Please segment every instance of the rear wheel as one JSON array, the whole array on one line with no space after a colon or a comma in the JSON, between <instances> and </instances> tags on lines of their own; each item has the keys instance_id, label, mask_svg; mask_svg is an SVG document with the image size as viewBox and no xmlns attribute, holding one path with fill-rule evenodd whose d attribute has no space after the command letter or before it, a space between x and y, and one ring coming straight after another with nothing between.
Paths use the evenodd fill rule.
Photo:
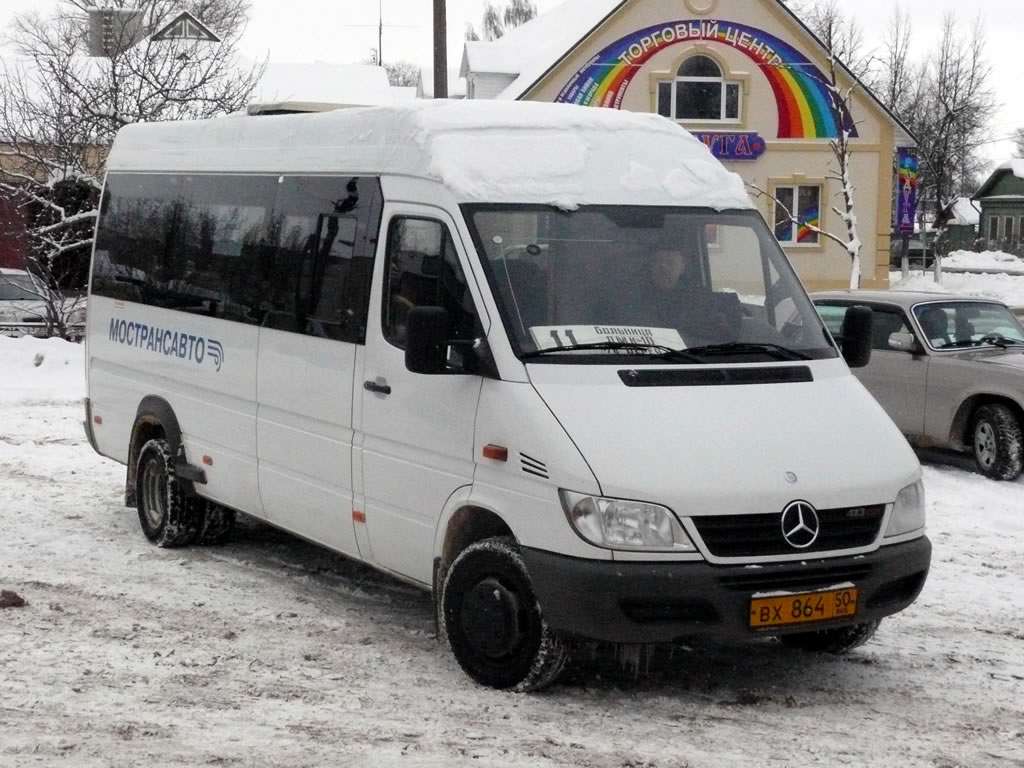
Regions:
<instances>
[{"instance_id":1,"label":"rear wheel","mask_svg":"<svg viewBox=\"0 0 1024 768\"><path fill-rule=\"evenodd\" d=\"M846 627L783 635L779 637L780 642L788 647L811 652L841 654L848 652L868 642L875 633L880 622L877 620Z\"/></svg>"},{"instance_id":2,"label":"rear wheel","mask_svg":"<svg viewBox=\"0 0 1024 768\"><path fill-rule=\"evenodd\" d=\"M561 639L550 630L543 618L517 545L512 537L495 537L469 545L452 563L444 583L441 598L441 616L450 646L456 659L465 672L477 682L493 688L523 691L538 690L553 682L561 672L567 659L567 650Z\"/></svg>"},{"instance_id":3,"label":"rear wheel","mask_svg":"<svg viewBox=\"0 0 1024 768\"><path fill-rule=\"evenodd\" d=\"M1024 464L1024 440L1020 424L1012 410L1005 405L997 404L989 404L978 408L974 417L972 435L972 448L977 468L980 473L988 477L999 480L1014 480L1020 475Z\"/></svg>"},{"instance_id":4,"label":"rear wheel","mask_svg":"<svg viewBox=\"0 0 1024 768\"><path fill-rule=\"evenodd\" d=\"M173 455L169 444L164 438L148 440L140 451L136 476L136 500L141 527L148 540L160 547L176 547L188 545L195 541L200 531L199 500L184 493L173 464Z\"/></svg>"}]
</instances>

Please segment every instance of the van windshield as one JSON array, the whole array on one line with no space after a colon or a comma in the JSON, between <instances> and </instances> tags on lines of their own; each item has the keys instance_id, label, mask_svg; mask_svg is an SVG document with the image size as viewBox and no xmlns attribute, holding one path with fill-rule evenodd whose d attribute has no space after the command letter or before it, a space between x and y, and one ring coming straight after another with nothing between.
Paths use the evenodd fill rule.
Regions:
<instances>
[{"instance_id":1,"label":"van windshield","mask_svg":"<svg viewBox=\"0 0 1024 768\"><path fill-rule=\"evenodd\" d=\"M587 206L568 213L541 206L468 205L464 209L502 319L520 359L550 362L620 362L621 355L682 363L747 362L833 358L839 355L785 256L760 216L755 211L719 212L708 209L626 206Z\"/></svg>"}]
</instances>

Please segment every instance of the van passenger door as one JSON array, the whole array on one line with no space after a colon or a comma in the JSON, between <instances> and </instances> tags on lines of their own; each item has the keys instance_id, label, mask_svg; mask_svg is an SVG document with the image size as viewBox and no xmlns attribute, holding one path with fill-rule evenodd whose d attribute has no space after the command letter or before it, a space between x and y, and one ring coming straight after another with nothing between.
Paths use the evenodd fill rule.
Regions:
<instances>
[{"instance_id":1,"label":"van passenger door","mask_svg":"<svg viewBox=\"0 0 1024 768\"><path fill-rule=\"evenodd\" d=\"M257 424L260 492L267 518L276 525L357 558L359 554L353 526L352 423L356 351L364 341L381 201L379 182L375 178L282 177L277 198L273 235L258 271L249 278L261 286L266 301L259 345Z\"/></svg>"},{"instance_id":2,"label":"van passenger door","mask_svg":"<svg viewBox=\"0 0 1024 768\"><path fill-rule=\"evenodd\" d=\"M441 375L419 375L407 371L404 360L406 321L409 309L416 306L442 306L449 311L451 339L471 339L484 337L475 282L466 279L464 249L452 219L440 210L424 206L385 207L385 241L379 247L361 388L361 410L357 416L356 459L361 466L362 485L355 502L364 506L366 542L372 559L377 565L427 585L431 584L434 535L438 521L448 499L456 490L471 483L474 470L474 422L483 379L461 369L460 354L454 346L449 356L450 371Z\"/></svg>"}]
</instances>

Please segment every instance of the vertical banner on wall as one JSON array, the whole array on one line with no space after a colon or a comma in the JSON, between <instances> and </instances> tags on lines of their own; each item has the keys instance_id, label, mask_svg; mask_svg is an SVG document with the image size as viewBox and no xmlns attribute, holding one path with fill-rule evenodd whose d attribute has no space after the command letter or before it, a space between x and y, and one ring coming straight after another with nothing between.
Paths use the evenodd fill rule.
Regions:
<instances>
[{"instance_id":1,"label":"vertical banner on wall","mask_svg":"<svg viewBox=\"0 0 1024 768\"><path fill-rule=\"evenodd\" d=\"M918 159L916 149L912 148L902 147L897 149L898 157L897 202L896 231L905 235L913 234L917 203L918 189Z\"/></svg>"}]
</instances>

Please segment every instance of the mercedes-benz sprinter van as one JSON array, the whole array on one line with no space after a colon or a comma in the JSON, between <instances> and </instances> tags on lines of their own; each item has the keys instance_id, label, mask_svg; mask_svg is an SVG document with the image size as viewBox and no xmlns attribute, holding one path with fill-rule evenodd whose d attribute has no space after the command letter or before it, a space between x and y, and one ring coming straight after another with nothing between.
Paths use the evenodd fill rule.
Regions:
<instances>
[{"instance_id":1,"label":"mercedes-benz sprinter van","mask_svg":"<svg viewBox=\"0 0 1024 768\"><path fill-rule=\"evenodd\" d=\"M126 497L151 542L168 547L221 540L240 511L432 591L442 635L469 676L487 686L525 690L551 683L579 639L647 645L701 636L775 638L795 647L839 652L866 641L881 618L906 608L921 591L930 564L920 467L908 444L847 367L862 361L868 327L856 311L839 343L827 332L743 184L682 128L657 116L544 103L430 103L307 114L127 126L118 134L109 158L96 239L89 301L87 430L95 450L127 465Z\"/></svg>"}]
</instances>

